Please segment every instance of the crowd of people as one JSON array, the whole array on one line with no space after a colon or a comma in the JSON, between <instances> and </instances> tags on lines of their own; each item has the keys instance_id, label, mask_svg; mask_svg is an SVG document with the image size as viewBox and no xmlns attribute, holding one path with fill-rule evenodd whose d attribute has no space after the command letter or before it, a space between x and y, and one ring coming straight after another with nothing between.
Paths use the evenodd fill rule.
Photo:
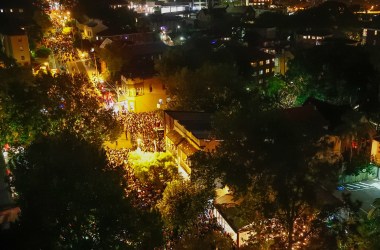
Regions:
<instances>
[{"instance_id":1,"label":"crowd of people","mask_svg":"<svg viewBox=\"0 0 380 250\"><path fill-rule=\"evenodd\" d=\"M63 25L60 13L64 11L57 11L53 13L50 13L51 21L53 25L52 31L49 31L42 40L41 43L44 47L49 48L56 57L56 61L60 66L61 70L69 62L79 60L78 54L73 45L73 39L72 34L63 34ZM76 69L71 69L74 71Z\"/></svg>"},{"instance_id":2,"label":"crowd of people","mask_svg":"<svg viewBox=\"0 0 380 250\"><path fill-rule=\"evenodd\" d=\"M153 207L158 201L158 200L162 198L162 194L163 190L155 190L152 186L147 183L142 182L135 176L134 171L132 167L128 161L128 155L131 149L122 148L124 149L111 149L107 148L106 150L108 155L109 163L111 167L123 166L126 171L125 176L128 184L126 190L127 196L131 199L134 206L141 209L149 209Z\"/></svg>"},{"instance_id":3,"label":"crowd of people","mask_svg":"<svg viewBox=\"0 0 380 250\"><path fill-rule=\"evenodd\" d=\"M150 152L164 151L165 148L163 136L160 132L163 123L158 111L152 111L150 112L144 112L140 113L128 112L118 115L118 119L124 126L127 140L128 139L131 141L133 149L139 148L143 151Z\"/></svg>"}]
</instances>

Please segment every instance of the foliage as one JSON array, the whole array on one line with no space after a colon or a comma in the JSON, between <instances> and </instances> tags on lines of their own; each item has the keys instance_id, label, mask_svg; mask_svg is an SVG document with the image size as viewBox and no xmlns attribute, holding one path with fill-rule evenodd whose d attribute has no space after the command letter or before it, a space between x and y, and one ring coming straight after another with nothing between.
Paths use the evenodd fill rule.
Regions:
<instances>
[{"instance_id":1,"label":"foliage","mask_svg":"<svg viewBox=\"0 0 380 250\"><path fill-rule=\"evenodd\" d=\"M0 93L1 109L0 115L2 119L1 128L1 138L3 143L9 143L15 145L24 145L33 141L34 137L41 134L54 134L62 131L69 130L86 140L99 142L107 139L114 138L119 135L121 129L111 111L105 109L103 102L94 86L85 77L78 75L73 76L67 75L58 75L55 77L48 75L41 75L34 78L29 74L23 73L22 69L18 68L1 71L0 73L6 75L11 74L11 76L3 79L0 83L2 86Z\"/></svg>"},{"instance_id":2,"label":"foliage","mask_svg":"<svg viewBox=\"0 0 380 250\"><path fill-rule=\"evenodd\" d=\"M40 28L42 33L46 33L51 27L52 29L52 24L49 16L45 13L41 11L35 11L33 15L33 19Z\"/></svg>"},{"instance_id":3,"label":"foliage","mask_svg":"<svg viewBox=\"0 0 380 250\"><path fill-rule=\"evenodd\" d=\"M298 82L296 83L287 81L279 76L274 76L267 79L265 85L254 85L252 91L256 91L259 92L263 102L265 103L265 109L282 108L286 108L295 107L297 99L303 88L302 84Z\"/></svg>"},{"instance_id":4,"label":"foliage","mask_svg":"<svg viewBox=\"0 0 380 250\"><path fill-rule=\"evenodd\" d=\"M178 234L182 233L189 228L190 228L196 223L199 216L206 211L208 201L211 197L211 194L200 185L188 181L180 180L174 180L168 184L163 194L163 199L156 205L161 214L163 220L166 226Z\"/></svg>"},{"instance_id":5,"label":"foliage","mask_svg":"<svg viewBox=\"0 0 380 250\"><path fill-rule=\"evenodd\" d=\"M38 48L35 52L36 57L39 58L48 58L51 53L51 50L47 48L43 47L39 47L41 48Z\"/></svg>"},{"instance_id":6,"label":"foliage","mask_svg":"<svg viewBox=\"0 0 380 250\"><path fill-rule=\"evenodd\" d=\"M174 73L167 81L168 92L172 95L173 99L172 104L176 105L176 108L184 110L210 111L217 110L230 103L232 98L236 97L239 88L238 75L236 69L227 64L214 64L206 63L199 68L193 71L187 68L183 68L178 72Z\"/></svg>"},{"instance_id":7,"label":"foliage","mask_svg":"<svg viewBox=\"0 0 380 250\"><path fill-rule=\"evenodd\" d=\"M152 186L156 189L163 190L168 182L178 178L178 169L173 157L170 153L162 152L157 152L153 153L149 152L130 152L128 156L128 162L134 171L135 175L141 182L146 183L150 186Z\"/></svg>"},{"instance_id":8,"label":"foliage","mask_svg":"<svg viewBox=\"0 0 380 250\"><path fill-rule=\"evenodd\" d=\"M345 113L342 117L342 124L336 128L336 131L340 137L342 142L342 151L343 159L346 168L345 171L346 174L353 174L357 175L362 171L366 171L370 169L371 153L372 140L376 133L374 129L370 123L366 120L361 112L354 111L350 111Z\"/></svg>"},{"instance_id":9,"label":"foliage","mask_svg":"<svg viewBox=\"0 0 380 250\"><path fill-rule=\"evenodd\" d=\"M316 156L321 150L325 150L324 145L317 143L323 134L308 118L299 120L291 115L292 110L259 112L258 105L252 104L234 109L230 109L216 117L217 138L223 138L223 141L214 153L192 159L192 168L198 178L207 177L209 172L214 172L211 176L217 179L221 186L226 185L233 191L235 197L243 197L244 201L241 205L246 212L242 215L249 221L255 221L251 228L256 232L260 232L262 236L253 238L257 241L265 242L267 238L273 240L273 246L283 249L288 249L307 242L311 236L315 234L318 228L314 224L318 222L319 207L324 204L317 204L317 187L320 180L336 179L338 168L325 159ZM273 233L265 230L274 222L283 235L275 238ZM205 183L213 183L208 178Z\"/></svg>"},{"instance_id":10,"label":"foliage","mask_svg":"<svg viewBox=\"0 0 380 250\"><path fill-rule=\"evenodd\" d=\"M175 249L181 250L182 249L191 249L195 250L200 249L219 249L226 250L233 249L234 243L231 238L227 235L221 233L222 229L217 226L215 220L210 222L204 222L199 225L193 227L188 230L180 239L175 245Z\"/></svg>"},{"instance_id":11,"label":"foliage","mask_svg":"<svg viewBox=\"0 0 380 250\"><path fill-rule=\"evenodd\" d=\"M104 49L100 49L99 52L99 57L103 60L104 60L107 66L107 69L111 77L115 77L118 73L119 74L124 64L128 63L131 59L130 57L126 56L124 58L125 52L123 51L123 47L119 44L111 43L113 44L108 44Z\"/></svg>"},{"instance_id":12,"label":"foliage","mask_svg":"<svg viewBox=\"0 0 380 250\"><path fill-rule=\"evenodd\" d=\"M312 97L333 103L342 105L346 104L352 106L360 105L360 110L369 111L376 106L377 100L377 93L376 72L369 59L369 56L364 49L360 47L325 45L323 46L316 46L310 49L296 53L295 57L290 63L289 70L287 73L287 77L290 82L294 82L298 86L303 86L300 98L305 99L308 97Z\"/></svg>"},{"instance_id":13,"label":"foliage","mask_svg":"<svg viewBox=\"0 0 380 250\"><path fill-rule=\"evenodd\" d=\"M131 248L137 244L138 226L139 217L137 211L133 210L129 202L125 197L124 190L126 184L123 178L124 174L122 168L108 168L105 152L96 144L90 144L77 138L74 134L64 133L53 137L40 137L13 160L12 166L15 177L15 185L19 195L19 202L22 212L22 216L17 227L19 233L17 237L21 247L44 248L79 248L83 249L104 248Z\"/></svg>"}]
</instances>

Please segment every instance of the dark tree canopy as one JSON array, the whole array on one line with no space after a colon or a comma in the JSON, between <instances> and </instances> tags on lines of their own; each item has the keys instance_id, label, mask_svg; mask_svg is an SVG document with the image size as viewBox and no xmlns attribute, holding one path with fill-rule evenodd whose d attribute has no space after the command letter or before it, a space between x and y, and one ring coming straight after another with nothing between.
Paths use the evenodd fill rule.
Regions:
<instances>
[{"instance_id":1,"label":"dark tree canopy","mask_svg":"<svg viewBox=\"0 0 380 250\"><path fill-rule=\"evenodd\" d=\"M133 209L125 195L125 182L123 176L123 168L111 168L108 164L105 152L96 144L90 144L69 133L64 133L57 136L39 138L13 160L12 168L16 179L15 183L19 196L19 202L22 213L19 223L15 227L18 240L14 244L20 243L21 248L64 249L68 248L85 249L109 249L113 248L134 249L140 244L138 240L139 230L139 213Z\"/></svg>"},{"instance_id":2,"label":"dark tree canopy","mask_svg":"<svg viewBox=\"0 0 380 250\"><path fill-rule=\"evenodd\" d=\"M288 80L304 88L299 98L301 103L308 97L315 97L332 103L341 104L346 104L352 106L360 105L362 110L369 111L377 102L377 94L378 92L376 80L376 72L370 61L369 56L363 48L359 47L326 45L327 46L316 46L307 50L300 51L291 62L288 73L287 71Z\"/></svg>"}]
</instances>

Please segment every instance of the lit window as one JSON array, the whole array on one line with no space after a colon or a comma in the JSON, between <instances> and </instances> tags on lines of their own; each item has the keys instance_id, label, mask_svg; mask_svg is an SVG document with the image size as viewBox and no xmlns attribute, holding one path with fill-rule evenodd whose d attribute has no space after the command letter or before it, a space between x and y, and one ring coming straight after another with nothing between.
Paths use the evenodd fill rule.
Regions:
<instances>
[{"instance_id":1,"label":"lit window","mask_svg":"<svg viewBox=\"0 0 380 250\"><path fill-rule=\"evenodd\" d=\"M367 36L367 29L363 29L363 36Z\"/></svg>"},{"instance_id":2,"label":"lit window","mask_svg":"<svg viewBox=\"0 0 380 250\"><path fill-rule=\"evenodd\" d=\"M10 12L13 12L13 9L10 9Z\"/></svg>"},{"instance_id":3,"label":"lit window","mask_svg":"<svg viewBox=\"0 0 380 250\"><path fill-rule=\"evenodd\" d=\"M266 69L266 71L264 72L269 73L270 71L270 69Z\"/></svg>"},{"instance_id":4,"label":"lit window","mask_svg":"<svg viewBox=\"0 0 380 250\"><path fill-rule=\"evenodd\" d=\"M374 33L374 35L377 35L377 30L375 30Z\"/></svg>"},{"instance_id":5,"label":"lit window","mask_svg":"<svg viewBox=\"0 0 380 250\"><path fill-rule=\"evenodd\" d=\"M260 70L259 73L259 75L262 75L263 74L263 70Z\"/></svg>"},{"instance_id":6,"label":"lit window","mask_svg":"<svg viewBox=\"0 0 380 250\"><path fill-rule=\"evenodd\" d=\"M270 60L268 58L266 61L266 64L269 64L270 62Z\"/></svg>"},{"instance_id":7,"label":"lit window","mask_svg":"<svg viewBox=\"0 0 380 250\"><path fill-rule=\"evenodd\" d=\"M264 63L265 62L261 61L259 63L260 66L264 65Z\"/></svg>"},{"instance_id":8,"label":"lit window","mask_svg":"<svg viewBox=\"0 0 380 250\"><path fill-rule=\"evenodd\" d=\"M303 39L307 39L307 36L303 36Z\"/></svg>"},{"instance_id":9,"label":"lit window","mask_svg":"<svg viewBox=\"0 0 380 250\"><path fill-rule=\"evenodd\" d=\"M316 39L315 36L311 36L313 37L311 38L315 40Z\"/></svg>"},{"instance_id":10,"label":"lit window","mask_svg":"<svg viewBox=\"0 0 380 250\"><path fill-rule=\"evenodd\" d=\"M310 39L310 36L306 37L309 39Z\"/></svg>"},{"instance_id":11,"label":"lit window","mask_svg":"<svg viewBox=\"0 0 380 250\"><path fill-rule=\"evenodd\" d=\"M0 9L0 12L3 13L5 11L2 9Z\"/></svg>"},{"instance_id":12,"label":"lit window","mask_svg":"<svg viewBox=\"0 0 380 250\"><path fill-rule=\"evenodd\" d=\"M251 66L254 67L258 66L257 65L257 63L255 62L251 62Z\"/></svg>"}]
</instances>

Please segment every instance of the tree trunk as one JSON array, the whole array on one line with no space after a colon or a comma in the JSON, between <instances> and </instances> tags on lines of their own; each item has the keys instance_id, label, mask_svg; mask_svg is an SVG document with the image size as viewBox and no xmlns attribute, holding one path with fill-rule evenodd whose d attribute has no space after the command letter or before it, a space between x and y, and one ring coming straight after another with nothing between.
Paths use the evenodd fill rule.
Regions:
<instances>
[{"instance_id":1,"label":"tree trunk","mask_svg":"<svg viewBox=\"0 0 380 250\"><path fill-rule=\"evenodd\" d=\"M0 210L9 206L12 205L12 199L11 199L8 185L5 181L6 171L6 165L3 153L2 154L2 150L0 153Z\"/></svg>"}]
</instances>

